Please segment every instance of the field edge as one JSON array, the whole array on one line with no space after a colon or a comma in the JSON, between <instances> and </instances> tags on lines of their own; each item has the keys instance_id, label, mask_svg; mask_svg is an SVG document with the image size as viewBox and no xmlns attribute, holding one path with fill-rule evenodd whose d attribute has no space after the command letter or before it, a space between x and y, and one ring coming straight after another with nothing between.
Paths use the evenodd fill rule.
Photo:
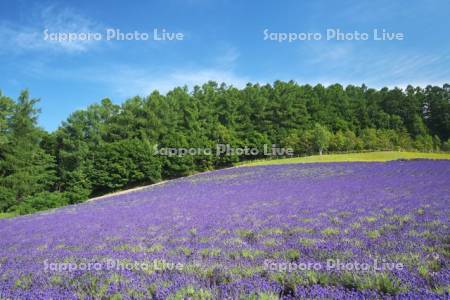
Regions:
<instances>
[{"instance_id":1,"label":"field edge","mask_svg":"<svg viewBox=\"0 0 450 300\"><path fill-rule=\"evenodd\" d=\"M339 162L384 162L396 160L428 159L433 160L450 160L450 153L436 153L414 152L392 151L376 151L374 152L366 152L348 153L317 155L300 157L273 159L265 159L239 163L235 166L246 167L264 165L285 164L308 163Z\"/></svg>"}]
</instances>

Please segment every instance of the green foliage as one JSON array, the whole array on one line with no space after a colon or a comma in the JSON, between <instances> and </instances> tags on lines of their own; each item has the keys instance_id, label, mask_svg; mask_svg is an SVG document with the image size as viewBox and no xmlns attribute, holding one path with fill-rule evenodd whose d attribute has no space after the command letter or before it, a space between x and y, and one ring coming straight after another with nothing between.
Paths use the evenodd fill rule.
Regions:
<instances>
[{"instance_id":1,"label":"green foliage","mask_svg":"<svg viewBox=\"0 0 450 300\"><path fill-rule=\"evenodd\" d=\"M19 205L26 198L39 192L51 189L56 179L55 168L55 161L54 157L43 150L40 145L41 139L44 134L42 130L37 127L36 123L38 111L35 107L38 100L34 99L30 99L27 91L23 91L20 96L17 102L13 104L6 113L10 115L2 115L3 121L0 121L0 125L6 121L8 129L5 132L6 138L3 139L4 143L1 148L0 175L0 208L4 211L15 205ZM12 104L7 101L8 107Z\"/></svg>"},{"instance_id":2,"label":"green foliage","mask_svg":"<svg viewBox=\"0 0 450 300\"><path fill-rule=\"evenodd\" d=\"M372 239L376 239L380 237L381 235L380 231L378 230L372 230L367 232L367 236Z\"/></svg>"},{"instance_id":3,"label":"green foliage","mask_svg":"<svg viewBox=\"0 0 450 300\"><path fill-rule=\"evenodd\" d=\"M290 249L286 250L284 255L286 259L292 262L293 262L297 261L300 257L300 252L296 249Z\"/></svg>"},{"instance_id":4,"label":"green foliage","mask_svg":"<svg viewBox=\"0 0 450 300\"><path fill-rule=\"evenodd\" d=\"M450 151L450 137L444 144L443 142L442 149L444 151Z\"/></svg>"},{"instance_id":5,"label":"green foliage","mask_svg":"<svg viewBox=\"0 0 450 300\"><path fill-rule=\"evenodd\" d=\"M152 148L148 142L132 139L134 140L123 140L99 146L94 154L94 158L92 172L90 175L90 181L93 187L94 193L116 190L125 187L140 184L151 184L161 179L161 167L158 158L154 156Z\"/></svg>"},{"instance_id":6,"label":"green foliage","mask_svg":"<svg viewBox=\"0 0 450 300\"><path fill-rule=\"evenodd\" d=\"M0 213L0 219L7 218L11 218L16 216L17 214L14 212L9 212L5 213Z\"/></svg>"},{"instance_id":7,"label":"green foliage","mask_svg":"<svg viewBox=\"0 0 450 300\"><path fill-rule=\"evenodd\" d=\"M326 228L321 231L322 234L326 236L329 236L338 235L340 231L339 230L338 228L334 228L328 227L330 228Z\"/></svg>"},{"instance_id":8,"label":"green foliage","mask_svg":"<svg viewBox=\"0 0 450 300\"><path fill-rule=\"evenodd\" d=\"M31 286L33 282L33 279L31 274L26 274L28 275L21 275L15 282L15 287L18 288L25 290L30 289Z\"/></svg>"},{"instance_id":9,"label":"green foliage","mask_svg":"<svg viewBox=\"0 0 450 300\"><path fill-rule=\"evenodd\" d=\"M295 294L296 287L299 285L307 286L314 285L331 286L329 285L344 287L348 289L363 290L369 289L386 294L394 295L405 291L406 289L399 280L385 273L378 273L376 272L359 274L355 272L348 272L330 273L314 271L308 271L301 273L281 273L271 274L272 279L279 282L283 287L283 293L288 294Z\"/></svg>"},{"instance_id":10,"label":"green foliage","mask_svg":"<svg viewBox=\"0 0 450 300\"><path fill-rule=\"evenodd\" d=\"M173 300L182 300L186 299L199 300L206 300L213 299L212 293L208 290L204 289L196 289L195 287L191 286L185 286L177 291L175 294L169 295L168 299Z\"/></svg>"},{"instance_id":11,"label":"green foliage","mask_svg":"<svg viewBox=\"0 0 450 300\"><path fill-rule=\"evenodd\" d=\"M384 88L380 90L370 89L365 86L317 85L299 85L293 81L285 82L277 81L272 85L248 84L242 89L212 82L196 87L190 92L185 88L176 88L164 95L156 91L146 97L134 97L117 106L107 99L75 112L53 133L46 133L37 126L38 109L36 109L37 99L31 99L27 91L22 92L16 101L0 94L0 212L11 211L13 206L23 212L51 208L66 202L71 204L81 202L92 196L126 188L231 165L239 161L262 158L264 144L292 148L297 156L329 151L390 150L450 151L450 86L429 86L425 89L408 86L405 90ZM221 155L171 156L155 155L154 148L192 148L215 149L217 144L228 144L231 148L241 147L258 148L260 155L255 156ZM61 192L65 201L54 201L52 196L41 196L43 192ZM250 235L244 240L254 244L256 236Z\"/></svg>"},{"instance_id":12,"label":"green foliage","mask_svg":"<svg viewBox=\"0 0 450 300\"><path fill-rule=\"evenodd\" d=\"M420 151L424 151L425 152L429 151L433 151L433 140L431 136L427 135L420 135L418 136L417 136L415 141L414 143L414 147Z\"/></svg>"},{"instance_id":13,"label":"green foliage","mask_svg":"<svg viewBox=\"0 0 450 300\"><path fill-rule=\"evenodd\" d=\"M320 155L322 155L323 150L327 150L332 136L330 132L329 132L327 128L317 123L316 122L314 129L314 142L315 146L319 152Z\"/></svg>"},{"instance_id":14,"label":"green foliage","mask_svg":"<svg viewBox=\"0 0 450 300\"><path fill-rule=\"evenodd\" d=\"M239 299L244 300L279 300L280 298L277 294L273 293L269 293L261 292L259 293L253 293L249 295L241 295Z\"/></svg>"},{"instance_id":15,"label":"green foliage","mask_svg":"<svg viewBox=\"0 0 450 300\"><path fill-rule=\"evenodd\" d=\"M262 165L281 164L304 163L331 162L383 162L395 160L427 159L436 160L450 160L450 153L436 153L391 151L372 151L370 152L354 153L319 155L279 159L263 160L259 160L243 163L243 165L249 166Z\"/></svg>"},{"instance_id":16,"label":"green foliage","mask_svg":"<svg viewBox=\"0 0 450 300\"><path fill-rule=\"evenodd\" d=\"M12 206L9 210L17 213L21 215L32 213L38 211L50 209L60 207L68 204L68 200L64 194L59 192L43 192L26 197L23 201L16 205Z\"/></svg>"}]
</instances>

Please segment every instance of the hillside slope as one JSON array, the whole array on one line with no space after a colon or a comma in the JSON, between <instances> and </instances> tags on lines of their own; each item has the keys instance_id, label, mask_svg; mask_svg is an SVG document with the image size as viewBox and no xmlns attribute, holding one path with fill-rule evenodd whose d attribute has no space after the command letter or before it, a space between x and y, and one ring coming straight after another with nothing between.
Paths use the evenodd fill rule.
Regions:
<instances>
[{"instance_id":1,"label":"hillside slope","mask_svg":"<svg viewBox=\"0 0 450 300\"><path fill-rule=\"evenodd\" d=\"M434 153L389 151L380 151L376 152L352 153L318 155L299 157L276 159L260 160L242 163L239 165L248 166L278 164L303 163L332 162L382 162L396 160L426 159L437 160L450 160L450 153Z\"/></svg>"},{"instance_id":2,"label":"hillside slope","mask_svg":"<svg viewBox=\"0 0 450 300\"><path fill-rule=\"evenodd\" d=\"M446 253L450 196L450 161L434 161L419 160L382 163L332 163L276 165L226 169L175 180L140 190L78 205L22 217L0 220L0 294L1 298L54 299L83 297L125 299L182 299L189 297L200 299L243 298L260 297L264 299L319 297L338 299L353 297L377 298L395 294L400 298L445 298L445 288L449 281L448 257ZM352 271L329 269L328 261L356 262L374 268L374 258L389 263L402 264L402 270ZM307 272L297 269L308 264L319 266Z\"/></svg>"}]
</instances>

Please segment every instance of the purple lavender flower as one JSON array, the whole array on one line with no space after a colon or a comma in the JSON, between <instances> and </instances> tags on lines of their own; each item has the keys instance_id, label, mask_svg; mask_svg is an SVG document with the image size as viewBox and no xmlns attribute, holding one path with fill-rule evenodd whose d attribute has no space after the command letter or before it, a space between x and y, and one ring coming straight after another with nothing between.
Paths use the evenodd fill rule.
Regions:
<instances>
[{"instance_id":1,"label":"purple lavender flower","mask_svg":"<svg viewBox=\"0 0 450 300\"><path fill-rule=\"evenodd\" d=\"M418 160L381 163L354 163L300 164L234 168L201 174L167 182L138 191L50 211L0 221L0 299L93 299L102 298L125 299L225 299L364 298L445 299L449 297L450 271L449 264L450 162Z\"/></svg>"}]
</instances>

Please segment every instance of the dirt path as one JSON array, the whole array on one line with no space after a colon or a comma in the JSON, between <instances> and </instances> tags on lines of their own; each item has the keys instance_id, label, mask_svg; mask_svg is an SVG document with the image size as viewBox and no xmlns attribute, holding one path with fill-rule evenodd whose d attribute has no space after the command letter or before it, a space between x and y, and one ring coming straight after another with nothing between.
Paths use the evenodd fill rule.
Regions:
<instances>
[{"instance_id":1,"label":"dirt path","mask_svg":"<svg viewBox=\"0 0 450 300\"><path fill-rule=\"evenodd\" d=\"M186 176L177 178L170 180L166 180L162 181L152 184L144 186L134 188L122 191L111 193L89 199L84 202L89 202L97 200L99 200L113 196L125 194L141 190L147 189L164 184L170 181L178 180L182 180L191 177L196 176L200 174L207 174L207 173L216 171L221 170L228 169L242 167L240 166L233 166L227 168L202 172Z\"/></svg>"},{"instance_id":2,"label":"dirt path","mask_svg":"<svg viewBox=\"0 0 450 300\"><path fill-rule=\"evenodd\" d=\"M133 192L150 188L156 186L161 185L167 182L167 180L163 181L148 185L134 188L122 191L115 192L92 198L91 198L84 202L89 202L97 200L99 200L113 196L125 194L132 192Z\"/></svg>"}]
</instances>

